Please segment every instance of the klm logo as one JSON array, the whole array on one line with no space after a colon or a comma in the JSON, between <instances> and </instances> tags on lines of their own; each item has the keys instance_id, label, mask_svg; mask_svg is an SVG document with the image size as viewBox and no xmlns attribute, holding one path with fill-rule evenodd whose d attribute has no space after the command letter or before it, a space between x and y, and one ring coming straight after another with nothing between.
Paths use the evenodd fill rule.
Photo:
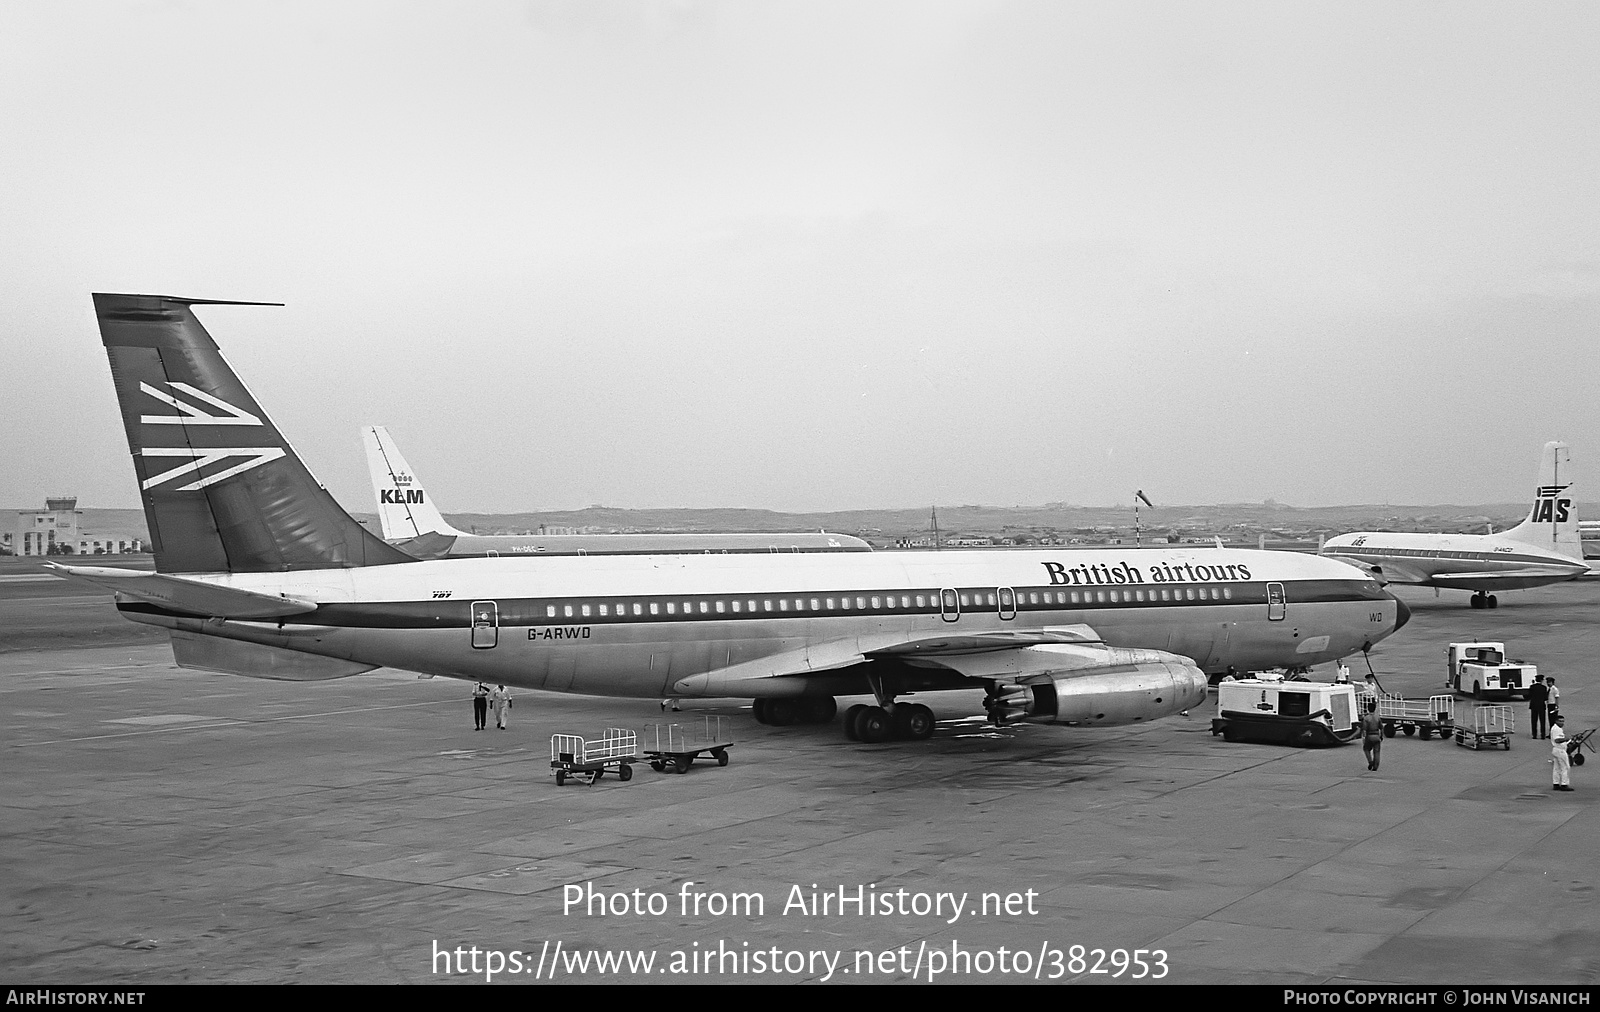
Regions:
<instances>
[{"instance_id":1,"label":"klm logo","mask_svg":"<svg viewBox=\"0 0 1600 1012\"><path fill-rule=\"evenodd\" d=\"M1570 485L1542 486L1537 489L1536 496L1529 519L1533 522L1542 522L1565 523L1569 522L1572 499L1563 497L1558 498Z\"/></svg>"},{"instance_id":2,"label":"klm logo","mask_svg":"<svg viewBox=\"0 0 1600 1012\"><path fill-rule=\"evenodd\" d=\"M424 502L424 493L422 489L386 489L380 491L380 503L393 504L420 504Z\"/></svg>"}]
</instances>

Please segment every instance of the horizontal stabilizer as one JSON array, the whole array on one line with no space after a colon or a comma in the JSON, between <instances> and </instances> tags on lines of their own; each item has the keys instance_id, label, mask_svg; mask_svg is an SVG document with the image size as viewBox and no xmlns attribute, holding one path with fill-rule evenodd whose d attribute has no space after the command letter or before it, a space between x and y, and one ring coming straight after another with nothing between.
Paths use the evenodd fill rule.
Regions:
<instances>
[{"instance_id":1,"label":"horizontal stabilizer","mask_svg":"<svg viewBox=\"0 0 1600 1012\"><path fill-rule=\"evenodd\" d=\"M72 566L48 563L47 567L64 576L84 581L115 592L120 595L171 610L199 616L241 619L262 619L304 614L318 608L315 602L236 589L186 577L115 568Z\"/></svg>"},{"instance_id":2,"label":"horizontal stabilizer","mask_svg":"<svg viewBox=\"0 0 1600 1012\"><path fill-rule=\"evenodd\" d=\"M456 536L437 532L427 532L419 536L393 542L394 547L420 560L433 560L447 558L456 541Z\"/></svg>"},{"instance_id":3,"label":"horizontal stabilizer","mask_svg":"<svg viewBox=\"0 0 1600 1012\"><path fill-rule=\"evenodd\" d=\"M201 636L174 630L170 634L175 660L180 667L278 680L315 681L345 677L373 670L376 666L257 644L208 636Z\"/></svg>"}]
</instances>

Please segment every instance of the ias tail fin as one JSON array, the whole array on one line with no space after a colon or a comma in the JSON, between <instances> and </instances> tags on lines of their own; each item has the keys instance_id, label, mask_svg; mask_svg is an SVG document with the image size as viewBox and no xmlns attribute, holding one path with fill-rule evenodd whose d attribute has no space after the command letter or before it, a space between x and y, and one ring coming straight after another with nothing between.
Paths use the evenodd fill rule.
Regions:
<instances>
[{"instance_id":1,"label":"ias tail fin","mask_svg":"<svg viewBox=\"0 0 1600 1012\"><path fill-rule=\"evenodd\" d=\"M402 541L430 534L439 534L457 537L465 533L448 524L403 457L385 428L381 426L363 427L362 433L384 538L390 541Z\"/></svg>"},{"instance_id":2,"label":"ias tail fin","mask_svg":"<svg viewBox=\"0 0 1600 1012\"><path fill-rule=\"evenodd\" d=\"M1557 552L1576 559L1583 559L1574 494L1570 491L1574 484L1574 473L1568 444L1550 441L1543 448L1538 479L1539 483L1529 515L1525 521L1501 536Z\"/></svg>"},{"instance_id":3,"label":"ias tail fin","mask_svg":"<svg viewBox=\"0 0 1600 1012\"><path fill-rule=\"evenodd\" d=\"M190 307L196 304L228 304L149 295L94 294L94 302L132 454L158 571L162 573L230 572L239 573L352 567L413 561L365 530L319 485L227 363Z\"/></svg>"}]
</instances>

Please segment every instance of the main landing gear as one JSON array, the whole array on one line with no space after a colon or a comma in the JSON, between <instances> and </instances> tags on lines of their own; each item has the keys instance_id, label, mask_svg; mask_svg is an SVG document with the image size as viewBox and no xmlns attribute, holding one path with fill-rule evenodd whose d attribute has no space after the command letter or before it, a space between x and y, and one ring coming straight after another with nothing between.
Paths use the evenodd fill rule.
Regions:
<instances>
[{"instance_id":1,"label":"main landing gear","mask_svg":"<svg viewBox=\"0 0 1600 1012\"><path fill-rule=\"evenodd\" d=\"M788 726L798 724L824 724L832 721L837 712L837 704L832 696L813 697L754 699L752 707L753 714L759 723L775 726Z\"/></svg>"},{"instance_id":2,"label":"main landing gear","mask_svg":"<svg viewBox=\"0 0 1600 1012\"><path fill-rule=\"evenodd\" d=\"M868 743L879 743L894 739L905 740L925 740L932 736L936 723L935 715L929 707L918 703L892 702L887 706L856 704L845 711L844 728L847 739Z\"/></svg>"},{"instance_id":3,"label":"main landing gear","mask_svg":"<svg viewBox=\"0 0 1600 1012\"><path fill-rule=\"evenodd\" d=\"M1470 601L1472 609L1494 609L1498 607L1497 596L1480 591L1473 594Z\"/></svg>"}]
</instances>

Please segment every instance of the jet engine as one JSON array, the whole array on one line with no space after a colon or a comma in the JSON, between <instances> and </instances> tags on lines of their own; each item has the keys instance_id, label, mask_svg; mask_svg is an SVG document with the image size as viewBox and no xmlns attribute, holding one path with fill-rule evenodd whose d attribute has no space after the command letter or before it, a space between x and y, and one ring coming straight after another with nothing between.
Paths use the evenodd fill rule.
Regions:
<instances>
[{"instance_id":1,"label":"jet engine","mask_svg":"<svg viewBox=\"0 0 1600 1012\"><path fill-rule=\"evenodd\" d=\"M1208 680L1204 672L1185 657L1157 650L1118 650L1113 653L1135 655L1105 665L1042 673L996 683L985 702L989 717L996 726L1024 721L1082 726L1105 726L1143 722L1178 713L1196 706L1206 699Z\"/></svg>"}]
</instances>

